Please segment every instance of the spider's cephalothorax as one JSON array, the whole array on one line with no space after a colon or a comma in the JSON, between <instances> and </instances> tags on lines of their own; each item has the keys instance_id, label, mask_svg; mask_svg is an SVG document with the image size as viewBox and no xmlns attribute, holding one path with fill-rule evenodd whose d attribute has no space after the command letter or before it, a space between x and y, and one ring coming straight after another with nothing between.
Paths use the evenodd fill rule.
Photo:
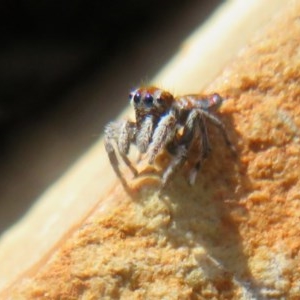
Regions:
<instances>
[{"instance_id":1,"label":"spider's cephalothorax","mask_svg":"<svg viewBox=\"0 0 300 300\"><path fill-rule=\"evenodd\" d=\"M208 155L210 151L210 147L206 125L207 120L219 128L227 144L233 149L225 130L223 123L210 112L221 105L223 98L217 93L209 95L187 95L174 98L172 94L156 87L141 87L130 93L129 98L135 110L135 122L131 121L122 121L109 123L106 127L105 132L105 147L112 165L116 173L124 185L127 185L119 168L119 164L114 144L115 143L119 153L123 160L136 177L139 174L133 166L127 156L131 144L135 144L140 153L146 153L149 163L152 164L157 156L162 150L166 150L174 156L162 176L162 186L165 186L175 172L180 167L187 161L192 162L193 167L191 168L189 178L189 183L194 184L198 172L204 160Z\"/></svg>"}]
</instances>

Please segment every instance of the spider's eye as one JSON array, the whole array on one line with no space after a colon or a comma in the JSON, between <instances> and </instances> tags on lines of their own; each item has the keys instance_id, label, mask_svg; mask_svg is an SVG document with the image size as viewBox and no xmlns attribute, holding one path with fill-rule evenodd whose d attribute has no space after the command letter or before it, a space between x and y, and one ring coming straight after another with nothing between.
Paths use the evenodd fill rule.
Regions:
<instances>
[{"instance_id":1,"label":"spider's eye","mask_svg":"<svg viewBox=\"0 0 300 300\"><path fill-rule=\"evenodd\" d=\"M153 96L150 94L146 94L145 99L146 100L144 100L146 105L149 106L151 106L153 103Z\"/></svg>"},{"instance_id":2,"label":"spider's eye","mask_svg":"<svg viewBox=\"0 0 300 300\"><path fill-rule=\"evenodd\" d=\"M141 99L141 95L139 93L135 93L133 97L133 100L135 104L138 104L139 103Z\"/></svg>"}]
</instances>

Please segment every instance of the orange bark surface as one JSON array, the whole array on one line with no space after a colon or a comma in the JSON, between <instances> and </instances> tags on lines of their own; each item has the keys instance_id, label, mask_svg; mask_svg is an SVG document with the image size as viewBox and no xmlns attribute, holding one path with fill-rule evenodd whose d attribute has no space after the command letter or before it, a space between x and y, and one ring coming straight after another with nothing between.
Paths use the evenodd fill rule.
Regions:
<instances>
[{"instance_id":1,"label":"orange bark surface","mask_svg":"<svg viewBox=\"0 0 300 300\"><path fill-rule=\"evenodd\" d=\"M116 205L107 212L101 203L80 228L62 244L53 256L36 270L28 274L10 287L2 297L14 299L265 299L300 299L300 182L299 178L300 152L300 4L295 2L288 10L274 21L251 42L207 90L217 92L227 98L218 115L224 122L231 140L237 149L238 154L234 157L215 128L208 127L213 150L203 167L193 188L187 184L185 170L179 173L164 192L159 194L157 190L157 180L149 176L131 182L132 194L125 193L119 182L107 196ZM163 154L158 164L162 169L170 157Z\"/></svg>"}]
</instances>

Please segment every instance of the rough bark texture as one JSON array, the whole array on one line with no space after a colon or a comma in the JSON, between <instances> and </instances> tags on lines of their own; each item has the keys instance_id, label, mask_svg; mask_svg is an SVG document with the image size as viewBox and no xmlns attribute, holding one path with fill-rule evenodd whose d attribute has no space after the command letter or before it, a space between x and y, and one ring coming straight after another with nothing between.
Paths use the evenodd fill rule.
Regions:
<instances>
[{"instance_id":1,"label":"rough bark texture","mask_svg":"<svg viewBox=\"0 0 300 300\"><path fill-rule=\"evenodd\" d=\"M209 127L213 151L205 163L194 187L190 187L185 180L185 170L179 173L169 187L160 196L157 191L157 178L145 177L131 182L132 194L128 195L118 183L109 196L111 201L117 204L108 210L101 204L86 221L35 274L18 281L6 294L15 299L202 299L300 299L300 221L300 182L299 178L300 146L300 4L295 2L265 30L232 62L221 76L210 86L209 90L218 92L228 99L219 112L219 117L224 121L230 137L237 149L237 157L233 156L216 129ZM169 159L168 155L162 155L157 165L162 169Z\"/></svg>"}]
</instances>

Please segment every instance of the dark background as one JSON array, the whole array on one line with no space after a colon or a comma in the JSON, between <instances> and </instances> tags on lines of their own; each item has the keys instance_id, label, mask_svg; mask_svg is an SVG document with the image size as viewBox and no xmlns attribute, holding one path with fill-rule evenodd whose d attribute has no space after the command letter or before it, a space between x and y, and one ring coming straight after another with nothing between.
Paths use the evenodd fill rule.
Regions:
<instances>
[{"instance_id":1,"label":"dark background","mask_svg":"<svg viewBox=\"0 0 300 300\"><path fill-rule=\"evenodd\" d=\"M127 105L128 91L143 81L151 79L159 70L178 50L185 38L209 16L221 1L217 0L186 0L162 0L142 1L138 0L84 1L80 0L64 1L37 1L23 0L17 1L0 1L0 141L0 233L22 216L34 201L47 187L61 176L65 170L97 140L102 133L104 125L110 120L115 118Z\"/></svg>"}]
</instances>

